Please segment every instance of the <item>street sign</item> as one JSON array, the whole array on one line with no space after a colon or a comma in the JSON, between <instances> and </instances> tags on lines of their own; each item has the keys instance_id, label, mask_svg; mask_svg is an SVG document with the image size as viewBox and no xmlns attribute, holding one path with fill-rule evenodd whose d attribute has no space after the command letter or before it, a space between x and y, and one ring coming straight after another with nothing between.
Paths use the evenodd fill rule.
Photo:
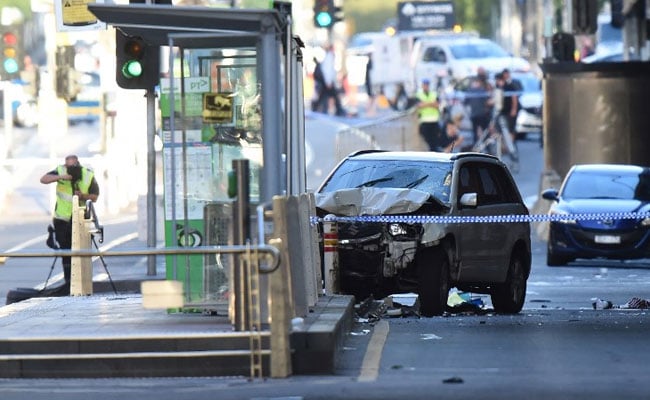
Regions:
<instances>
[{"instance_id":1,"label":"street sign","mask_svg":"<svg viewBox=\"0 0 650 400\"><path fill-rule=\"evenodd\" d=\"M398 31L420 30L439 29L448 30L452 29L455 23L454 5L452 1L410 1L406 2L399 2L397 7L398 23Z\"/></svg>"},{"instance_id":2,"label":"street sign","mask_svg":"<svg viewBox=\"0 0 650 400\"><path fill-rule=\"evenodd\" d=\"M105 0L54 0L55 15L57 27L57 31L62 32L66 31L91 30L106 29L106 24L98 20L96 16L88 10L88 4L103 3Z\"/></svg>"},{"instance_id":3,"label":"street sign","mask_svg":"<svg viewBox=\"0 0 650 400\"><path fill-rule=\"evenodd\" d=\"M233 120L233 98L231 93L211 93L203 93L203 108L202 115L204 123L231 123Z\"/></svg>"}]
</instances>

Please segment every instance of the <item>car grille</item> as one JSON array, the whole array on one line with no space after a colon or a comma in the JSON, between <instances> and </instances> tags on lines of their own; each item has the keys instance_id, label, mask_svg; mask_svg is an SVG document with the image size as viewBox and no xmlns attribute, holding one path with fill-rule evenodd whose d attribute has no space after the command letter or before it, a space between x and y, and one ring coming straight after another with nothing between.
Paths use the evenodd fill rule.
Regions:
<instances>
[{"instance_id":1,"label":"car grille","mask_svg":"<svg viewBox=\"0 0 650 400\"><path fill-rule=\"evenodd\" d=\"M615 250L619 251L629 249L631 250L638 246L647 234L647 230L621 231L587 231L570 227L569 233L579 245L589 249L600 250ZM595 243L595 236L604 234L621 236L621 242L616 244L607 244Z\"/></svg>"}]
</instances>

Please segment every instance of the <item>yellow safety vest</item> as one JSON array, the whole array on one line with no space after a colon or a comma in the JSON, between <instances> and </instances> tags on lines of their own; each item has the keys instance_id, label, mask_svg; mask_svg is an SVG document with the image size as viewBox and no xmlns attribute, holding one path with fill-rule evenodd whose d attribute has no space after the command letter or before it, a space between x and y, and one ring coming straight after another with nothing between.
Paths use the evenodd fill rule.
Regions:
<instances>
[{"instance_id":1,"label":"yellow safety vest","mask_svg":"<svg viewBox=\"0 0 650 400\"><path fill-rule=\"evenodd\" d=\"M440 114L438 109L434 107L424 107L419 110L419 122L438 122L439 120ZM419 90L416 95L417 99L422 102L433 102L437 100L437 93L434 91L430 91L427 93L425 93L421 90Z\"/></svg>"},{"instance_id":2,"label":"yellow safety vest","mask_svg":"<svg viewBox=\"0 0 650 400\"><path fill-rule=\"evenodd\" d=\"M56 195L57 199L54 214L54 218L65 220L70 220L72 217L72 201L74 193L73 189L72 182L68 180L58 180L56 190ZM77 185L77 189L84 194L88 194L90 186L94 176L94 172L90 169L82 167L82 176ZM67 174L67 169L63 164L57 167L58 176Z\"/></svg>"}]
</instances>

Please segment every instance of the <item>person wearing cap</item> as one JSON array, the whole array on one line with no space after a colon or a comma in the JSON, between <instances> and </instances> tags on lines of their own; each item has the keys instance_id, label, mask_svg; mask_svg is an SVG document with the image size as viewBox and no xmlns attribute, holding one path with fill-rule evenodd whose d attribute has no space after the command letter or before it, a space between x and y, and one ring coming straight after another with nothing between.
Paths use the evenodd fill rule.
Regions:
<instances>
[{"instance_id":1,"label":"person wearing cap","mask_svg":"<svg viewBox=\"0 0 650 400\"><path fill-rule=\"evenodd\" d=\"M443 126L441 134L438 137L434 146L434 151L449 153L460 149L464 139L459 133L460 129L460 124L463 118L463 114L459 113L454 115L450 120L446 121Z\"/></svg>"},{"instance_id":2,"label":"person wearing cap","mask_svg":"<svg viewBox=\"0 0 650 400\"><path fill-rule=\"evenodd\" d=\"M81 165L77 155L67 155L63 164L44 174L40 179L41 183L46 184L57 183L56 190L56 202L53 214L53 223L56 241L61 249L71 249L72 239L72 228L73 196L78 195L79 205L83 206L87 200L96 202L99 195L99 188L93 170ZM62 257L62 264L65 282L61 289L61 295L68 295L70 290L71 264L71 257Z\"/></svg>"},{"instance_id":3,"label":"person wearing cap","mask_svg":"<svg viewBox=\"0 0 650 400\"><path fill-rule=\"evenodd\" d=\"M416 108L418 115L419 133L423 138L427 144L430 150L434 150L436 144L436 140L440 133L440 127L439 123L440 115L437 91L431 90L429 79L423 79L421 87L416 94L417 101Z\"/></svg>"}]
</instances>

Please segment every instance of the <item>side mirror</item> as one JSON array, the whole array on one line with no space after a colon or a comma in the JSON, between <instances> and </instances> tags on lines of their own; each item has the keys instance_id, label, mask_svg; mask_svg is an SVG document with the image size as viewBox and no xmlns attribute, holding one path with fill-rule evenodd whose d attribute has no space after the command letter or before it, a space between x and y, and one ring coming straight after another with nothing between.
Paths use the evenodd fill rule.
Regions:
<instances>
[{"instance_id":1,"label":"side mirror","mask_svg":"<svg viewBox=\"0 0 650 400\"><path fill-rule=\"evenodd\" d=\"M476 207L477 205L477 193L466 193L461 196L461 197L459 201L460 205L464 207Z\"/></svg>"},{"instance_id":2,"label":"side mirror","mask_svg":"<svg viewBox=\"0 0 650 400\"><path fill-rule=\"evenodd\" d=\"M542 192L542 198L546 200L553 201L559 201L558 193L559 195L559 193L557 189L552 188L548 189L547 189Z\"/></svg>"}]
</instances>

